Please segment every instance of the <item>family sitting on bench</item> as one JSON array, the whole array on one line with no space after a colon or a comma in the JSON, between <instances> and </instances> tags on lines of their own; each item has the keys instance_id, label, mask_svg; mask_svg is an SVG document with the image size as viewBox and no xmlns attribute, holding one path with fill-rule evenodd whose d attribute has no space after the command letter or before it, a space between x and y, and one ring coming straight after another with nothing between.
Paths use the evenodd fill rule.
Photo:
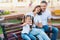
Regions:
<instances>
[{"instance_id":1,"label":"family sitting on bench","mask_svg":"<svg viewBox=\"0 0 60 40\"><path fill-rule=\"evenodd\" d=\"M41 40L56 40L57 39L58 31L59 31L58 28L57 28L53 26L52 27L51 18L51 13L48 9L47 11L47 5L48 5L46 1L41 1L41 4L36 6L33 10L33 11L30 12L25 14L23 22L24 23L20 26L23 26L23 30L21 32L21 36L23 40L38 40L36 39ZM52 32L52 33L51 37L50 37L45 33L47 32L48 33Z\"/></svg>"}]
</instances>

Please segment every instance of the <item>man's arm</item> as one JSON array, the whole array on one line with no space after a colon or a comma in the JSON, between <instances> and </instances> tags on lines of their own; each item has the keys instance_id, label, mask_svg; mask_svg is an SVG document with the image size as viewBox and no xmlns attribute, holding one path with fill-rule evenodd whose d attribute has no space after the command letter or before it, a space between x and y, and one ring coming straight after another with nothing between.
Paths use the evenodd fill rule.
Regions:
<instances>
[{"instance_id":1,"label":"man's arm","mask_svg":"<svg viewBox=\"0 0 60 40\"><path fill-rule=\"evenodd\" d=\"M52 26L51 18L52 18L51 12L49 10L48 15L48 25L51 26Z\"/></svg>"},{"instance_id":2,"label":"man's arm","mask_svg":"<svg viewBox=\"0 0 60 40\"><path fill-rule=\"evenodd\" d=\"M48 25L51 26L52 26L52 24L51 19L48 19Z\"/></svg>"}]
</instances>

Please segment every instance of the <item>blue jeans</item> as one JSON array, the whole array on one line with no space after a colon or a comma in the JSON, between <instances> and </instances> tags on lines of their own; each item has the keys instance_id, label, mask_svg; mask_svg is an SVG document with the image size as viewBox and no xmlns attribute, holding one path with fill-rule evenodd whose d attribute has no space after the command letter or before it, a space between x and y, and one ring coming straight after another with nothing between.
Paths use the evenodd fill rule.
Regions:
<instances>
[{"instance_id":1,"label":"blue jeans","mask_svg":"<svg viewBox=\"0 0 60 40\"><path fill-rule=\"evenodd\" d=\"M51 39L52 40L56 40L57 39L58 31L59 31L58 28L57 28L53 26L52 27L52 34L53 32ZM48 25L44 25L43 28L45 31L46 32L50 32Z\"/></svg>"},{"instance_id":2,"label":"blue jeans","mask_svg":"<svg viewBox=\"0 0 60 40\"><path fill-rule=\"evenodd\" d=\"M36 40L35 36L31 35L33 34L28 34L22 33L21 36L23 39L24 40Z\"/></svg>"},{"instance_id":3,"label":"blue jeans","mask_svg":"<svg viewBox=\"0 0 60 40\"><path fill-rule=\"evenodd\" d=\"M44 31L43 29L37 28L32 28L32 31L30 32L31 34L36 36L39 40L50 40L50 39Z\"/></svg>"}]
</instances>

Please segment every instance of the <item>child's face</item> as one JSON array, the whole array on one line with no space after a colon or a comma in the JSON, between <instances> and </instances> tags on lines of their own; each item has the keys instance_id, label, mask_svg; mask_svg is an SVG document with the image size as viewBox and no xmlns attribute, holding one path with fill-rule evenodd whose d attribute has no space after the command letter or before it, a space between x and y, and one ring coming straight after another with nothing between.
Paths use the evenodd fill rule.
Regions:
<instances>
[{"instance_id":1,"label":"child's face","mask_svg":"<svg viewBox=\"0 0 60 40\"><path fill-rule=\"evenodd\" d=\"M25 23L26 22L30 25L32 25L32 21L30 17L28 17L25 19Z\"/></svg>"}]
</instances>

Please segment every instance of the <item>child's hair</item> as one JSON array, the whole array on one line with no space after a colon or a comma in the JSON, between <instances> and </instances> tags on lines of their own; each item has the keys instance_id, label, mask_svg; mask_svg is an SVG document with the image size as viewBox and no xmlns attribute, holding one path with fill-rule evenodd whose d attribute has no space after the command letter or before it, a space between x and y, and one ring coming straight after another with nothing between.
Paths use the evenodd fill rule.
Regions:
<instances>
[{"instance_id":1,"label":"child's hair","mask_svg":"<svg viewBox=\"0 0 60 40\"><path fill-rule=\"evenodd\" d=\"M28 17L30 17L30 18L32 21L32 26L34 22L34 18L32 16L28 15L27 15L25 16L24 17L24 21L25 23L25 19Z\"/></svg>"}]
</instances>

